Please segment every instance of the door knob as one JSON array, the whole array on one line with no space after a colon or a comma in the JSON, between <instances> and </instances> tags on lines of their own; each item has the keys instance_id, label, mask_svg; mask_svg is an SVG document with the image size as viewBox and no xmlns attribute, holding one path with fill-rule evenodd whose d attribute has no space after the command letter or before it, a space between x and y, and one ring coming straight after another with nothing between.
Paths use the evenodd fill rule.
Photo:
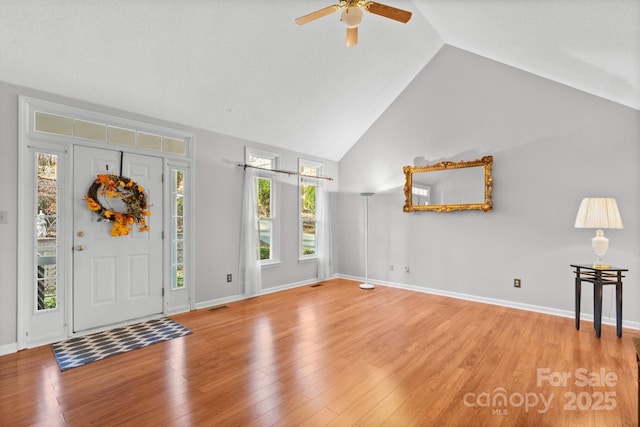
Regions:
<instances>
[{"instance_id":1,"label":"door knob","mask_svg":"<svg viewBox=\"0 0 640 427\"><path fill-rule=\"evenodd\" d=\"M85 249L84 245L78 245L77 247L76 245L76 250L79 251L83 251Z\"/></svg>"}]
</instances>

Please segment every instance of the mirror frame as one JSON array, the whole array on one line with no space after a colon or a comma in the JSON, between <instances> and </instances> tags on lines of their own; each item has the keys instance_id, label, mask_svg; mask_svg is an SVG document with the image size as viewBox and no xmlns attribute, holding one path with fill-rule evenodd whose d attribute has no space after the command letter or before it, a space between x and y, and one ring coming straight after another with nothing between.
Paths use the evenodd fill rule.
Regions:
<instances>
[{"instance_id":1,"label":"mirror frame","mask_svg":"<svg viewBox=\"0 0 640 427\"><path fill-rule=\"evenodd\" d=\"M485 156L480 159L469 161L461 161L457 162L445 161L431 165L421 166L404 166L405 182L404 190L405 198L404 212L421 211L426 211L449 212L463 210L480 210L484 212L490 212L493 208L492 196L493 180L491 173L493 162L493 156ZM473 167L480 167L484 167L484 203L454 204L413 205L412 200L413 174Z\"/></svg>"}]
</instances>

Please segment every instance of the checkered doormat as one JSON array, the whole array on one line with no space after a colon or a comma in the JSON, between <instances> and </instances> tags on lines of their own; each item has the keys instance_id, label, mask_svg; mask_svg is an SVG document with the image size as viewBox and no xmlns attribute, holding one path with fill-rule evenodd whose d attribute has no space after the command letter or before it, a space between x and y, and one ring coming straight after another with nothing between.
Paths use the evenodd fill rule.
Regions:
<instances>
[{"instance_id":1,"label":"checkered doormat","mask_svg":"<svg viewBox=\"0 0 640 427\"><path fill-rule=\"evenodd\" d=\"M62 371L129 351L190 334L191 331L173 320L166 318L162 318L85 336L74 338L60 342L51 345L55 357Z\"/></svg>"}]
</instances>

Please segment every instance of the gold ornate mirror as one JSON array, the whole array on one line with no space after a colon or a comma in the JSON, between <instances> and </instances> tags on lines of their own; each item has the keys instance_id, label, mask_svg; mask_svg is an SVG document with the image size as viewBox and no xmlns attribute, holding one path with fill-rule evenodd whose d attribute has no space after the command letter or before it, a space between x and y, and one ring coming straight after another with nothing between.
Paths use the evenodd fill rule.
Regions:
<instances>
[{"instance_id":1,"label":"gold ornate mirror","mask_svg":"<svg viewBox=\"0 0 640 427\"><path fill-rule=\"evenodd\" d=\"M420 166L404 166L405 182L404 190L405 198L404 212L421 211L427 211L448 212L462 210L480 210L486 212L492 211L492 191L493 183L491 173L493 161L493 156L485 156L478 160L456 162L444 161L432 165Z\"/></svg>"}]
</instances>

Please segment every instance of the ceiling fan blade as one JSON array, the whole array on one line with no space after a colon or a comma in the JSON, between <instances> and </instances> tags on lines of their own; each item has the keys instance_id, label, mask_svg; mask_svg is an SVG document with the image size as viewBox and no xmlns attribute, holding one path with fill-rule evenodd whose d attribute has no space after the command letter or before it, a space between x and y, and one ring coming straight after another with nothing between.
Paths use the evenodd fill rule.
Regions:
<instances>
[{"instance_id":1,"label":"ceiling fan blade","mask_svg":"<svg viewBox=\"0 0 640 427\"><path fill-rule=\"evenodd\" d=\"M338 5L332 5L303 16L295 19L296 24L301 25L308 23L315 20L333 13L342 7Z\"/></svg>"},{"instance_id":2,"label":"ceiling fan blade","mask_svg":"<svg viewBox=\"0 0 640 427\"><path fill-rule=\"evenodd\" d=\"M348 47L356 45L358 42L358 27L347 27L346 32L346 44Z\"/></svg>"},{"instance_id":3,"label":"ceiling fan blade","mask_svg":"<svg viewBox=\"0 0 640 427\"><path fill-rule=\"evenodd\" d=\"M365 3L365 8L368 12L382 16L391 19L404 23L408 22L412 16L411 12L389 6L371 1Z\"/></svg>"}]
</instances>

